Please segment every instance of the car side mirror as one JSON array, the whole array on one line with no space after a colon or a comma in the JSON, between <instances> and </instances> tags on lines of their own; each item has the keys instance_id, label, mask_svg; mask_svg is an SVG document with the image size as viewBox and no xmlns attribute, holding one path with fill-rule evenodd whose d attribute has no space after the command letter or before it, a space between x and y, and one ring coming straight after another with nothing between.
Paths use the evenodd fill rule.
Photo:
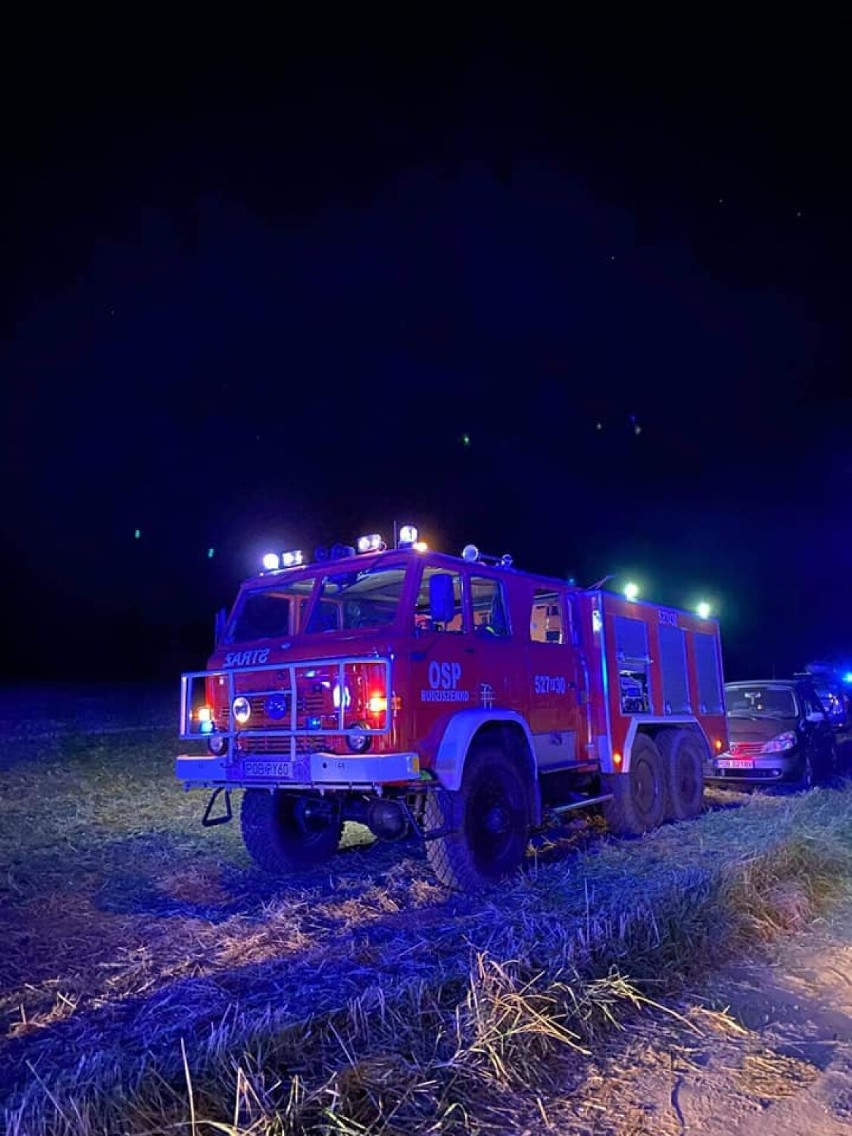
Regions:
<instances>
[{"instance_id":1,"label":"car side mirror","mask_svg":"<svg viewBox=\"0 0 852 1136\"><path fill-rule=\"evenodd\" d=\"M433 624L438 623L449 623L455 617L455 602L452 576L444 573L438 573L429 578L429 600L430 618Z\"/></svg>"},{"instance_id":2,"label":"car side mirror","mask_svg":"<svg viewBox=\"0 0 852 1136\"><path fill-rule=\"evenodd\" d=\"M824 713L820 711L811 711L807 716L807 721L814 723L822 722L826 720L826 717Z\"/></svg>"}]
</instances>

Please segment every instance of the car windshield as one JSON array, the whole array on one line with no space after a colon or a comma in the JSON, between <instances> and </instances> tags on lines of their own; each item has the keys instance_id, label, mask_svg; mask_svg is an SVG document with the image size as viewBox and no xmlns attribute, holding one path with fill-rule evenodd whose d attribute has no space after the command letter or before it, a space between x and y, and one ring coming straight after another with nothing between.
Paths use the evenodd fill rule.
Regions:
<instances>
[{"instance_id":1,"label":"car windshield","mask_svg":"<svg viewBox=\"0 0 852 1136\"><path fill-rule=\"evenodd\" d=\"M385 566L332 574L324 577L306 629L307 634L380 628L394 623L398 612L406 569L405 565Z\"/></svg>"},{"instance_id":2,"label":"car windshield","mask_svg":"<svg viewBox=\"0 0 852 1136\"><path fill-rule=\"evenodd\" d=\"M225 633L224 642L229 643L250 642L259 639L290 636L297 632L301 615L313 588L316 577L311 576L289 581L276 581L272 586L249 590L243 593L239 599Z\"/></svg>"},{"instance_id":3,"label":"car windshield","mask_svg":"<svg viewBox=\"0 0 852 1136\"><path fill-rule=\"evenodd\" d=\"M794 692L789 686L769 684L757 684L746 686L726 687L725 696L728 716L767 717L779 717L792 718L797 716L797 706Z\"/></svg>"}]
</instances>

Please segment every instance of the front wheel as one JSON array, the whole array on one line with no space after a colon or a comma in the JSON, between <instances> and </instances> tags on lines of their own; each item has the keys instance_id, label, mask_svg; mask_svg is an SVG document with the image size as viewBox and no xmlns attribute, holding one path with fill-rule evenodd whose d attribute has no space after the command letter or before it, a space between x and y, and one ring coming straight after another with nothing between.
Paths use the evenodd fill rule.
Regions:
<instances>
[{"instance_id":1,"label":"front wheel","mask_svg":"<svg viewBox=\"0 0 852 1136\"><path fill-rule=\"evenodd\" d=\"M663 761L655 742L648 735L638 734L632 748L630 769L625 773L606 774L601 779L604 792L612 794L612 799L604 803L603 809L608 828L616 835L638 836L660 825L665 818L666 782Z\"/></svg>"},{"instance_id":2,"label":"front wheel","mask_svg":"<svg viewBox=\"0 0 852 1136\"><path fill-rule=\"evenodd\" d=\"M513 874L520 868L529 839L529 818L527 785L519 768L500 748L489 746L473 751L467 761L460 789L456 792L437 790L427 795L424 813L424 830L446 830L444 834L428 841L426 848L428 862L438 879L453 890L474 891Z\"/></svg>"},{"instance_id":3,"label":"front wheel","mask_svg":"<svg viewBox=\"0 0 852 1136\"><path fill-rule=\"evenodd\" d=\"M280 875L309 870L327 861L337 850L343 827L339 812L333 801L315 796L278 790L248 789L244 792L241 809L241 827L244 843L254 862L265 871Z\"/></svg>"}]
</instances>

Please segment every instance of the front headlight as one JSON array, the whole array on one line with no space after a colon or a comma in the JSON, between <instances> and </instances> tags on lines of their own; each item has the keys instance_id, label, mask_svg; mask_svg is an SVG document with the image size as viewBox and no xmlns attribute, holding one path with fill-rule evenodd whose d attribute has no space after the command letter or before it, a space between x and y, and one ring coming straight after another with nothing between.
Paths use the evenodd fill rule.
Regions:
<instances>
[{"instance_id":1,"label":"front headlight","mask_svg":"<svg viewBox=\"0 0 852 1136\"><path fill-rule=\"evenodd\" d=\"M371 736L365 732L365 725L357 722L352 731L346 735L346 741L347 745L353 752L360 753L366 752L369 748L371 743Z\"/></svg>"},{"instance_id":2,"label":"front headlight","mask_svg":"<svg viewBox=\"0 0 852 1136\"><path fill-rule=\"evenodd\" d=\"M797 743L797 738L795 732L785 732L764 743L761 753L774 753L786 751L794 747Z\"/></svg>"},{"instance_id":3,"label":"front headlight","mask_svg":"<svg viewBox=\"0 0 852 1136\"><path fill-rule=\"evenodd\" d=\"M245 724L248 720L251 714L251 708L249 700L245 696L240 696L234 699L232 706L232 712L234 720L241 725Z\"/></svg>"}]
</instances>

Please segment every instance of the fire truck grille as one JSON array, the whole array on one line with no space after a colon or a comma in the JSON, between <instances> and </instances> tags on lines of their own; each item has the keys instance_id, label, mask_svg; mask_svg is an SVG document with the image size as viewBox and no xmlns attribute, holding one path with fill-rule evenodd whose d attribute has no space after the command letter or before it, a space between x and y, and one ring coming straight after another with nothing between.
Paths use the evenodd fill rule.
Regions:
<instances>
[{"instance_id":1,"label":"fire truck grille","mask_svg":"<svg viewBox=\"0 0 852 1136\"><path fill-rule=\"evenodd\" d=\"M220 718L221 728L226 731L236 728L238 752L245 755L273 755L290 756L292 752L292 716L290 691L266 691L258 693L246 691L241 695L249 700L251 711L249 718L242 726L233 722L229 707ZM334 739L323 735L320 728L338 728L337 713L331 712L325 701L323 691L312 686L297 692L296 725L297 730L317 730L316 735L296 737L295 742L296 756L304 756L323 750L334 749ZM255 731L275 731L261 736L248 736ZM268 712L273 707L274 717Z\"/></svg>"},{"instance_id":2,"label":"fire truck grille","mask_svg":"<svg viewBox=\"0 0 852 1136\"><path fill-rule=\"evenodd\" d=\"M291 755L291 738L287 735L281 734L268 736L241 738L239 748L241 753L249 755ZM333 749L333 739L318 737L300 737L296 739L296 755L306 755L324 750Z\"/></svg>"},{"instance_id":3,"label":"fire truck grille","mask_svg":"<svg viewBox=\"0 0 852 1136\"><path fill-rule=\"evenodd\" d=\"M280 730L285 737L289 732L291 724L290 694L279 694L279 716L271 717L268 712L270 698L269 694L247 694L243 695L250 703L251 713L247 722L242 727L235 723L235 729L258 730ZM299 693L297 704L296 723L297 729L309 729L318 720L327 727L337 727L337 715L329 713L324 704L322 692L311 692ZM221 708L217 716L217 723L222 730L229 731L232 727L231 708L226 706Z\"/></svg>"}]
</instances>

